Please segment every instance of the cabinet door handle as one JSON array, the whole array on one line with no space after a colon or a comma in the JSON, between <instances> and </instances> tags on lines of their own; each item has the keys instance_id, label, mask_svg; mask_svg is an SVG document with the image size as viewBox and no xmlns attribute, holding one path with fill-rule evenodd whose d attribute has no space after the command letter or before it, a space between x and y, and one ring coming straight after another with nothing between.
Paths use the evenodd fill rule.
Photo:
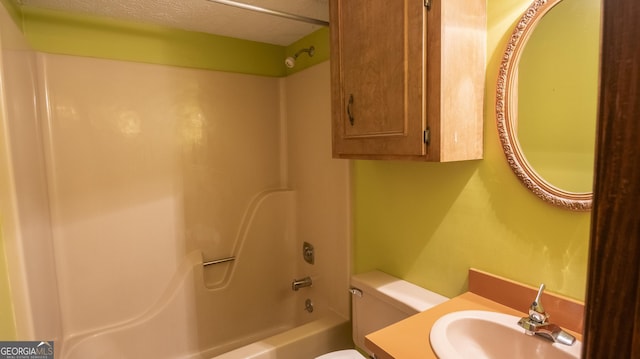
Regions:
<instances>
[{"instance_id":1,"label":"cabinet door handle","mask_svg":"<svg viewBox=\"0 0 640 359\"><path fill-rule=\"evenodd\" d=\"M350 94L348 103L347 108L347 112L349 119L350 125L353 126L354 126L354 117L352 113L352 106L354 101L353 94Z\"/></svg>"}]
</instances>

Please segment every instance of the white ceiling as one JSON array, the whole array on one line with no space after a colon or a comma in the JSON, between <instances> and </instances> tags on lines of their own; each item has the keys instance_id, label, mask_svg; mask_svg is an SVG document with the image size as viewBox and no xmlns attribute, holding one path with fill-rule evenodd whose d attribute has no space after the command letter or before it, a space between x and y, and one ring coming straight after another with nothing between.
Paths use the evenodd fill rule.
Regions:
<instances>
[{"instance_id":1,"label":"white ceiling","mask_svg":"<svg viewBox=\"0 0 640 359\"><path fill-rule=\"evenodd\" d=\"M19 5L52 9L64 11L160 25L187 30L202 32L273 44L286 46L315 31L322 26L306 23L215 3L204 0L15 0ZM328 0L237 0L246 4L318 19L328 21Z\"/></svg>"}]
</instances>

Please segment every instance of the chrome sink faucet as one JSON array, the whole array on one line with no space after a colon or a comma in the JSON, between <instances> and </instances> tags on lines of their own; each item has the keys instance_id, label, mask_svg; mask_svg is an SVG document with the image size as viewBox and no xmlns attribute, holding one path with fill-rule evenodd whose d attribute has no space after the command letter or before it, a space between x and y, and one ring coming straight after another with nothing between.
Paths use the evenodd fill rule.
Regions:
<instances>
[{"instance_id":1,"label":"chrome sink faucet","mask_svg":"<svg viewBox=\"0 0 640 359\"><path fill-rule=\"evenodd\" d=\"M568 345L572 345L575 341L575 337L561 329L558 325L550 323L548 320L550 316L549 314L545 312L540 300L543 290L544 292L545 285L541 284L536 297L529 309L529 316L521 318L517 324L525 329L525 334L530 335L539 335L551 340L554 342Z\"/></svg>"}]
</instances>

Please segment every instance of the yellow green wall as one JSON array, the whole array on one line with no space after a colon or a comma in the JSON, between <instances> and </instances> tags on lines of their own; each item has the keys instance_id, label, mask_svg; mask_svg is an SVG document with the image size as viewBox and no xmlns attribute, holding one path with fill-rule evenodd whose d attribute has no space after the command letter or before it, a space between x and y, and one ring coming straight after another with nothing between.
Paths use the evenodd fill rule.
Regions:
<instances>
[{"instance_id":1,"label":"yellow green wall","mask_svg":"<svg viewBox=\"0 0 640 359\"><path fill-rule=\"evenodd\" d=\"M108 19L100 17L65 13L58 11L28 7L19 7L11 0L0 0L22 29L29 42L35 50L43 52L177 66L278 77L291 74L328 59L329 55L328 40L328 28L323 28L286 47L282 46L176 29L160 26ZM316 48L316 53L312 58L300 56L294 69L287 69L284 63L284 58L293 54L302 47L308 47L313 44Z\"/></svg>"},{"instance_id":2,"label":"yellow green wall","mask_svg":"<svg viewBox=\"0 0 640 359\"><path fill-rule=\"evenodd\" d=\"M544 282L548 290L581 300L585 293L590 214L570 212L545 203L526 190L511 171L500 147L495 123L494 104L498 67L513 26L530 2L526 0L488 0L487 65L486 74L484 160L444 164L372 161L356 161L354 165L354 192L355 272L361 272L377 268L448 296L454 296L467 290L467 268L473 267L532 285Z\"/></svg>"}]
</instances>

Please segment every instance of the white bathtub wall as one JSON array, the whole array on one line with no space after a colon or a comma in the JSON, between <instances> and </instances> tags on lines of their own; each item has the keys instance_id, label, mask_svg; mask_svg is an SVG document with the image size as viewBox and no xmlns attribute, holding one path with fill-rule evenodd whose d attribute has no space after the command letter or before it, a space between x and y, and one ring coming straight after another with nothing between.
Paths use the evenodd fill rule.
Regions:
<instances>
[{"instance_id":1,"label":"white bathtub wall","mask_svg":"<svg viewBox=\"0 0 640 359\"><path fill-rule=\"evenodd\" d=\"M41 134L37 114L35 53L30 48L17 26L9 16L4 6L0 6L0 85L0 199L0 213L2 236L6 254L7 268L11 276L9 281L13 304L17 338L21 340L55 340L61 338L61 329L53 252L52 248L49 210ZM9 320L4 312L1 320Z\"/></svg>"},{"instance_id":2,"label":"white bathtub wall","mask_svg":"<svg viewBox=\"0 0 640 359\"><path fill-rule=\"evenodd\" d=\"M324 62L281 80L282 105L285 110L287 150L284 156L287 160L288 187L295 191L295 237L296 279L309 275L313 278L313 288L303 288L292 294L295 301L295 323L307 323L282 333L247 345L215 357L221 359L288 359L313 358L327 352L353 347L349 317L350 298L348 293L350 269L350 220L349 216L350 196L350 162L345 160L332 160L331 155L329 64ZM316 261L314 265L304 262L302 255L302 245L304 241L312 242L316 250ZM308 298L314 302L314 311L310 314L304 310L304 302Z\"/></svg>"},{"instance_id":3,"label":"white bathtub wall","mask_svg":"<svg viewBox=\"0 0 640 359\"><path fill-rule=\"evenodd\" d=\"M47 54L40 57L48 99L49 118L46 128L51 200L59 289L65 336L88 331L132 318L151 306L159 297L186 254L195 249L202 249L207 260L233 255L242 217L252 200L263 191L281 187L278 80L271 78L96 59Z\"/></svg>"},{"instance_id":4,"label":"white bathtub wall","mask_svg":"<svg viewBox=\"0 0 640 359\"><path fill-rule=\"evenodd\" d=\"M56 339L56 356L62 351L71 358L97 355L92 348L101 348L104 355L135 357L141 341L163 340L153 357L199 357L198 351L213 355L232 347L285 328L309 322L295 333L313 328L313 353L341 348L349 342L345 321L349 314L348 280L349 276L349 161L331 159L330 140L329 66L326 62L283 79L32 52L4 8L0 6L1 77L0 116L0 165L1 225L19 339ZM204 269L199 267L199 250L207 260L237 255L237 261ZM316 265L303 263L301 250L303 240L316 246ZM291 279L310 275L314 278L314 287L291 292ZM286 351L284 358L297 357L295 346L285 333ZM304 311L304 300L310 297L316 305L313 315ZM313 323L329 320L327 334ZM329 310L336 315L319 318ZM286 304L276 310L273 302ZM246 277L259 284L247 285ZM242 339L234 343L237 332Z\"/></svg>"},{"instance_id":5,"label":"white bathtub wall","mask_svg":"<svg viewBox=\"0 0 640 359\"><path fill-rule=\"evenodd\" d=\"M292 229L284 225L292 215L294 195L293 191L272 191L261 197L250 217L247 232L243 239L243 245L233 266L233 280L222 290L207 290L203 284L203 272L199 250L186 256L164 293L146 312L128 322L67 340L63 357L67 359L106 358L208 358L264 338L295 326L292 320L294 309L294 299L287 279L293 272L294 263L290 260L293 246Z\"/></svg>"},{"instance_id":6,"label":"white bathtub wall","mask_svg":"<svg viewBox=\"0 0 640 359\"><path fill-rule=\"evenodd\" d=\"M304 301L308 296L314 301L319 311L330 309L349 319L350 298L347 290L349 289L351 236L350 222L350 160L332 159L331 142L330 67L329 62L324 62L287 77L285 83L287 123L289 186L296 191L297 224L298 276L311 275L314 280L313 289L302 288L298 294L300 308L304 308ZM305 240L314 245L316 252L316 261L314 265L307 264L302 257L302 244ZM305 316L304 311L299 311L300 315Z\"/></svg>"}]
</instances>

